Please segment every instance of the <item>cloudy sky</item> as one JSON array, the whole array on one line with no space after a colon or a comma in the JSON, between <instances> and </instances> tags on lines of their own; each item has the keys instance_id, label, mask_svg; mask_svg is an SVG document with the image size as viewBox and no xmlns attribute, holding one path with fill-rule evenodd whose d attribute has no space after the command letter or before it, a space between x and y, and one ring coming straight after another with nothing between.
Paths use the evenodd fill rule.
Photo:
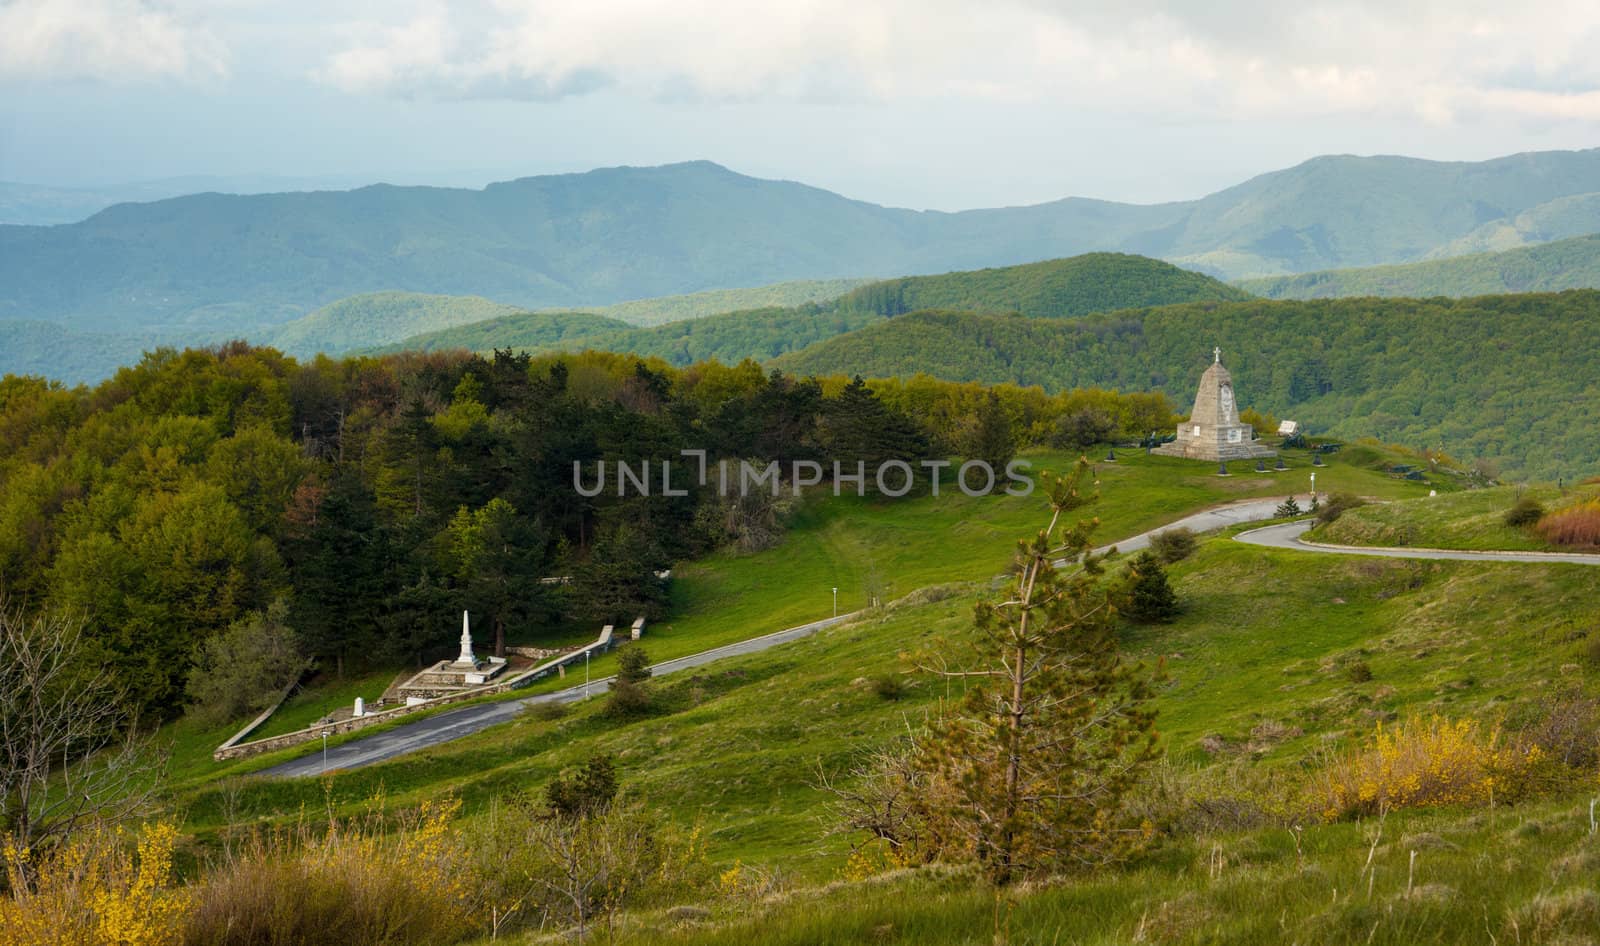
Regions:
<instances>
[{"instance_id":1,"label":"cloudy sky","mask_svg":"<svg viewBox=\"0 0 1600 946\"><path fill-rule=\"evenodd\" d=\"M1308 0L1122 0L1112 3L1035 0L467 0L0 0L0 180L75 187L185 175L248 175L462 184L536 173L708 158L750 174L801 180L874 202L945 209L1033 202L1074 194L1144 202L1192 197L1320 153L1396 153L1443 159L1478 159L1516 151L1600 146L1600 10L1595 0Z\"/></svg>"}]
</instances>

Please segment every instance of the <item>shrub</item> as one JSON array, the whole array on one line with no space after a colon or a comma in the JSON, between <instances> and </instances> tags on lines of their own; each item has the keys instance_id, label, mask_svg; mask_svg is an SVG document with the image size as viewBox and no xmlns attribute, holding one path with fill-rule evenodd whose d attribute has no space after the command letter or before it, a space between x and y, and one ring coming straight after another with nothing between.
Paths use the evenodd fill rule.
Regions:
<instances>
[{"instance_id":1,"label":"shrub","mask_svg":"<svg viewBox=\"0 0 1600 946\"><path fill-rule=\"evenodd\" d=\"M342 946L431 946L459 941L477 933L470 892L475 888L466 846L455 842L451 831L460 802L428 802L393 827L378 817L331 823L324 835L314 834L304 822L296 830L256 836L199 884L183 941L190 946L262 946L281 943L338 943Z\"/></svg>"},{"instance_id":2,"label":"shrub","mask_svg":"<svg viewBox=\"0 0 1600 946\"><path fill-rule=\"evenodd\" d=\"M562 817L587 817L603 812L611 806L618 792L618 783L613 762L610 756L602 754L590 757L578 769L562 772L546 786L545 799L551 812Z\"/></svg>"},{"instance_id":3,"label":"shrub","mask_svg":"<svg viewBox=\"0 0 1600 946\"><path fill-rule=\"evenodd\" d=\"M1131 566L1131 582L1129 588L1128 614L1132 619L1145 623L1166 623L1176 617L1179 610L1177 598L1156 555L1148 550L1136 557Z\"/></svg>"},{"instance_id":4,"label":"shrub","mask_svg":"<svg viewBox=\"0 0 1600 946\"><path fill-rule=\"evenodd\" d=\"M1327 524L1336 520L1346 511L1364 505L1365 501L1353 494L1346 492L1336 492L1331 494L1318 506L1316 517L1319 523Z\"/></svg>"},{"instance_id":5,"label":"shrub","mask_svg":"<svg viewBox=\"0 0 1600 946\"><path fill-rule=\"evenodd\" d=\"M1571 547L1588 548L1600 547L1600 500L1590 500L1553 511L1539 520L1536 528L1544 539L1553 544Z\"/></svg>"},{"instance_id":6,"label":"shrub","mask_svg":"<svg viewBox=\"0 0 1600 946\"><path fill-rule=\"evenodd\" d=\"M1511 527L1523 527L1535 525L1544 517L1545 511L1540 503L1530 497L1523 497L1510 507L1503 517L1504 524Z\"/></svg>"},{"instance_id":7,"label":"shrub","mask_svg":"<svg viewBox=\"0 0 1600 946\"><path fill-rule=\"evenodd\" d=\"M898 674L885 674L874 678L871 683L871 687L874 693L881 698L888 701L897 701L905 696L908 689L905 682Z\"/></svg>"},{"instance_id":8,"label":"shrub","mask_svg":"<svg viewBox=\"0 0 1600 946\"><path fill-rule=\"evenodd\" d=\"M630 644L618 649L618 669L610 687L610 692L605 709L606 715L616 718L630 718L644 715L651 710L651 694L645 682L652 676L648 657L638 645Z\"/></svg>"},{"instance_id":9,"label":"shrub","mask_svg":"<svg viewBox=\"0 0 1600 946\"><path fill-rule=\"evenodd\" d=\"M115 943L124 946L167 946L178 943L188 901L187 891L172 888L172 863L177 831L170 823L151 823L141 830L131 851L122 835L103 825L92 826L74 835L71 840L44 853L19 847L7 840L3 853L7 895L0 897L0 941L12 946L75 946L86 943Z\"/></svg>"},{"instance_id":10,"label":"shrub","mask_svg":"<svg viewBox=\"0 0 1600 946\"><path fill-rule=\"evenodd\" d=\"M1385 810L1440 805L1482 805L1492 798L1509 802L1530 795L1548 773L1549 759L1538 746L1506 742L1498 728L1485 729L1474 719L1450 721L1437 716L1426 719L1414 716L1388 729L1379 723L1372 744L1355 748L1326 762L1311 781L1312 802L1327 820L1374 814Z\"/></svg>"},{"instance_id":11,"label":"shrub","mask_svg":"<svg viewBox=\"0 0 1600 946\"><path fill-rule=\"evenodd\" d=\"M1370 682L1373 678L1373 673L1368 663L1363 660L1359 660L1346 667L1346 675L1351 682L1357 683Z\"/></svg>"},{"instance_id":12,"label":"shrub","mask_svg":"<svg viewBox=\"0 0 1600 946\"><path fill-rule=\"evenodd\" d=\"M1302 511L1297 501L1291 496L1277 507L1274 514L1276 518L1289 518L1301 515Z\"/></svg>"},{"instance_id":13,"label":"shrub","mask_svg":"<svg viewBox=\"0 0 1600 946\"><path fill-rule=\"evenodd\" d=\"M1187 558L1196 550L1198 542L1194 532L1187 527L1177 527L1153 534L1150 540L1150 548L1163 563L1172 564Z\"/></svg>"}]
</instances>

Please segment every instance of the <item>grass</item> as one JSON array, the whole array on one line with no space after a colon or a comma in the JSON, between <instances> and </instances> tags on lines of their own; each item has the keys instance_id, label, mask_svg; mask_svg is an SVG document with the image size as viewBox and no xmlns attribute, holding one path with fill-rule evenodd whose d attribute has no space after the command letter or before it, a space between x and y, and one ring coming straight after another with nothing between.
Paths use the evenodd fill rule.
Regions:
<instances>
[{"instance_id":1,"label":"grass","mask_svg":"<svg viewBox=\"0 0 1600 946\"><path fill-rule=\"evenodd\" d=\"M946 483L939 495L884 501L852 496L807 498L779 546L754 555L725 551L674 569L671 618L648 627L644 644L653 661L667 660L816 620L833 613L832 588L837 587L840 613L861 609L873 595L885 602L930 585L996 574L1003 570L1016 541L1043 525L1043 497L968 497ZM1102 498L1091 511L1102 520L1101 537L1109 542L1173 521L1190 512L1228 501L1282 495L1308 486L1309 454L1289 452L1290 471L1262 475L1237 462L1234 476L1223 478L1208 464L1129 452L1098 466ZM352 678L307 686L261 727L257 737L301 729L359 695L374 701L399 669L386 667ZM1356 464L1334 455L1327 466L1317 469L1319 491L1345 490L1389 500L1424 494L1431 485L1395 479L1375 471L1381 459L1365 448L1351 452ZM518 643L581 643L592 639L599 629L566 625L532 639L519 635ZM1077 455L1036 450L1025 455L1036 472L1068 470ZM508 699L572 686L570 673L497 698ZM596 657L589 669L594 679L614 673L613 655ZM253 763L216 768L217 774L232 774L261 767ZM214 745L185 748L185 756L207 759ZM205 771L185 768L176 774L203 780Z\"/></svg>"},{"instance_id":2,"label":"grass","mask_svg":"<svg viewBox=\"0 0 1600 946\"><path fill-rule=\"evenodd\" d=\"M1314 541L1363 546L1401 546L1471 550L1552 551L1561 550L1545 541L1533 527L1506 526L1503 515L1520 499L1527 497L1539 502L1547 512L1600 494L1593 486L1559 490L1552 486L1507 487L1450 493L1364 507L1347 512L1331 524L1318 528L1309 537Z\"/></svg>"},{"instance_id":3,"label":"grass","mask_svg":"<svg viewBox=\"0 0 1600 946\"><path fill-rule=\"evenodd\" d=\"M968 873L939 868L896 873L861 882L796 890L760 901L730 900L712 904L708 917L677 921L663 913L627 917L612 942L699 946L840 946L863 943L974 946L1001 941L1023 944L1246 944L1323 943L1332 944L1583 943L1600 924L1600 838L1590 833L1586 805L1576 800L1499 813L1428 812L1390 815L1379 838L1373 823L1314 826L1297 838L1287 830L1170 842L1128 869L1022 889L999 901Z\"/></svg>"},{"instance_id":4,"label":"grass","mask_svg":"<svg viewBox=\"0 0 1600 946\"><path fill-rule=\"evenodd\" d=\"M356 813L379 797L393 810L456 795L468 820L489 817L510 794L539 791L556 773L602 751L616 758L625 791L680 825L701 825L714 863L770 866L788 880L787 892L766 899L714 898L700 921L649 913L623 918L618 943L984 943L993 941L997 902L967 873L942 868L894 874L851 885L838 882L851 839L830 834L815 776L915 727L959 686L907 672L924 651L963 652L974 602L990 592L1015 540L1041 524L1040 501L944 499L881 504L851 498L808 505L781 547L754 555L721 554L679 569L673 619L653 628L645 641L656 661L816 618L831 606L826 589L839 585L842 609L859 606L873 589L893 604L799 642L654 681L658 714L626 724L605 718L594 699L553 720L529 715L444 745L318 781L240 778L291 753L217 766L194 750L168 801L200 848L237 826L290 820L309 812ZM1360 559L1248 546L1231 541L1232 531L1204 537L1194 555L1168 569L1184 611L1173 624L1125 629L1123 646L1141 660L1166 663L1159 724L1174 769L1294 779L1326 748L1369 736L1380 721L1412 713L1515 720L1543 695L1598 684L1590 573L1582 566ZM1507 810L1432 810L1391 814L1374 849L1371 822L1322 824L1308 807L1299 841L1288 829L1170 838L1127 869L1019 890L998 912L1013 942L1445 943L1476 939L1539 944L1582 935L1599 912L1600 844L1587 831L1589 785L1578 794ZM1220 479L1189 464L1137 454L1101 468L1103 539L1133 534L1222 500L1283 493L1283 481L1246 475ZM1402 500L1429 489L1338 459L1318 472L1318 487ZM1503 500L1462 493L1379 508L1492 505ZM896 700L880 694L886 675L908 681ZM190 729L177 741L191 749L218 734ZM1045 455L1035 465L1065 466L1066 457ZM1408 878L1411 849L1419 850L1417 876Z\"/></svg>"},{"instance_id":5,"label":"grass","mask_svg":"<svg viewBox=\"0 0 1600 946\"><path fill-rule=\"evenodd\" d=\"M1216 536L1170 571L1185 612L1174 624L1128 630L1125 645L1145 660L1165 659L1170 679L1161 697L1161 726L1171 758L1183 765L1220 763L1293 767L1328 739L1368 733L1388 713L1437 711L1451 716L1508 714L1531 695L1566 685L1594 685L1595 671L1584 660L1589 575L1580 566L1374 561L1263 549ZM552 775L598 751L616 755L628 788L684 824L703 822L719 862L775 863L811 881L831 877L842 861L845 840L827 837L816 815L822 795L809 787L817 763L837 769L861 749L903 732L953 693L943 682L915 677L902 699L889 701L875 693L874 678L908 670L910 655L930 648L958 648L970 626L971 606L988 582L948 585L905 604L783 647L655 682L670 713L623 725L598 716L595 700L556 722L526 716L470 737L333 778L332 804L350 807L381 794L400 806L454 792L480 814L508 792L539 789ZM325 804L325 786L315 780L191 783L180 795L192 829L205 836L240 818L278 817ZM1356 659L1370 667L1372 679L1356 683L1344 669Z\"/></svg>"}]
</instances>

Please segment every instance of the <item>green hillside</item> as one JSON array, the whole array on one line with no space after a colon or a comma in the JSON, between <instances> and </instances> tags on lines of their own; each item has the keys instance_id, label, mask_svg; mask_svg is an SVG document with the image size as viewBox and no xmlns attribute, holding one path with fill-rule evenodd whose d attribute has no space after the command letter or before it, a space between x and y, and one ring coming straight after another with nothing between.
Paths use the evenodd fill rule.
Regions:
<instances>
[{"instance_id":1,"label":"green hillside","mask_svg":"<svg viewBox=\"0 0 1600 946\"><path fill-rule=\"evenodd\" d=\"M682 295L659 297L618 303L591 310L635 326L649 326L744 310L789 307L828 302L873 281L867 278L798 280L748 288L718 289Z\"/></svg>"},{"instance_id":2,"label":"green hillside","mask_svg":"<svg viewBox=\"0 0 1600 946\"><path fill-rule=\"evenodd\" d=\"M1474 809L1401 810L1359 821L1302 818L1298 785L1331 750L1370 739L1378 722L1419 714L1537 721L1547 705L1538 691L1590 684L1598 671L1574 631L1592 576L1584 567L1331 559L1240 545L1222 533L1168 571L1184 610L1173 624L1128 626L1118 640L1132 658L1167 664L1158 710L1166 761L1139 803L1156 836L1134 863L1027 885L1001 902L1011 942L1050 942L1066 929L1091 942L1142 941L1159 928L1161 943L1280 943L1286 930L1315 942L1412 944L1420 927L1449 940L1490 929L1547 928L1568 918L1530 910L1556 873L1562 889L1600 879L1585 812L1587 784L1558 789L1553 798ZM1025 531L1039 515L1038 500L920 500L884 506L825 499L805 512L782 547L753 555L720 554L682 570L673 619L652 628L642 646L657 661L718 638L722 625L742 624L745 632L804 619L827 607L814 590L836 582L857 598L872 583L893 602L858 621L792 644L653 682L657 710L632 721L606 717L597 698L553 719L532 714L440 747L322 780L240 780L236 774L272 760L222 766L183 760L172 800L200 839L222 836L238 810L277 820L333 805L354 817L376 797L403 809L445 796L463 800L462 839L504 820L504 800L602 752L615 760L628 797L704 838L707 886L628 911L611 935L626 943L988 943L997 899L961 867L850 866L856 832L838 832L817 771L839 773L877 747L894 745L962 687L914 670L919 654L967 651L974 602L992 594L989 578L1004 566L1009 532ZM1100 468L1102 533L1107 541L1211 502L1283 488L1270 477L1219 479L1180 461L1134 455ZM1423 490L1336 457L1323 473L1336 487L1397 498ZM181 723L179 747L204 745L202 734ZM1033 455L1038 466L1057 468L1067 456ZM764 621L749 608L780 608ZM1508 845L1516 856L1485 856Z\"/></svg>"},{"instance_id":3,"label":"green hillside","mask_svg":"<svg viewBox=\"0 0 1600 946\"><path fill-rule=\"evenodd\" d=\"M94 381L110 376L121 366L137 362L144 351L154 348L158 343L154 338L103 332L78 331L53 323L34 320L0 320L0 374L38 375L70 383Z\"/></svg>"},{"instance_id":4,"label":"green hillside","mask_svg":"<svg viewBox=\"0 0 1600 946\"><path fill-rule=\"evenodd\" d=\"M841 299L839 305L892 316L923 309L943 309L1015 312L1026 316L1047 317L1075 316L1100 311L1182 302L1235 301L1250 298L1250 294L1210 277L1142 256L1113 253L1089 253L1066 259L934 276L914 276L876 282L858 289Z\"/></svg>"},{"instance_id":5,"label":"green hillside","mask_svg":"<svg viewBox=\"0 0 1600 946\"><path fill-rule=\"evenodd\" d=\"M1517 292L1546 292L1585 288L1600 288L1600 233L1521 248L1399 265L1330 271L1243 281L1237 285L1257 295L1277 299L1304 299L1355 296L1415 297L1484 295Z\"/></svg>"},{"instance_id":6,"label":"green hillside","mask_svg":"<svg viewBox=\"0 0 1600 946\"><path fill-rule=\"evenodd\" d=\"M454 327L411 335L399 341L352 350L366 354L381 354L408 350L427 351L458 349L487 352L497 348L542 349L561 346L563 342L576 340L577 345L590 338L630 330L628 323L601 314L586 312L543 311L539 312L518 312Z\"/></svg>"},{"instance_id":7,"label":"green hillside","mask_svg":"<svg viewBox=\"0 0 1600 946\"><path fill-rule=\"evenodd\" d=\"M1098 315L1071 322L940 312L903 315L774 360L775 366L801 374L909 375L920 371L945 379L1042 385L1050 390L1082 385L1165 390L1181 407L1188 404L1214 345L1222 348L1243 404L1309 424L1313 431L1341 436L1367 435L1491 461L1508 475L1552 478L1600 469L1600 432L1590 420L1600 411L1600 377L1590 351L1600 324L1600 291L1576 290L1563 293L1481 297L1459 300L1369 299L1190 304Z\"/></svg>"},{"instance_id":8,"label":"green hillside","mask_svg":"<svg viewBox=\"0 0 1600 946\"><path fill-rule=\"evenodd\" d=\"M540 323L532 316L518 316L405 341L388 350L458 348L481 351L507 347L577 350L589 348L659 357L679 366L710 358L732 363L747 358L767 360L907 311L939 302L950 307L991 312L1018 312L1028 317L1064 318L1113 309L1188 301L1239 300L1250 296L1213 278L1148 258L1121 254L1097 253L1018 266L879 281L822 304L724 313L647 328L619 330L540 343L529 341L528 328Z\"/></svg>"},{"instance_id":9,"label":"green hillside","mask_svg":"<svg viewBox=\"0 0 1600 946\"><path fill-rule=\"evenodd\" d=\"M406 292L376 292L349 297L327 305L272 332L266 342L288 353L301 356L319 353L336 354L355 349L388 344L411 336L517 313L519 308L476 296L453 296Z\"/></svg>"},{"instance_id":10,"label":"green hillside","mask_svg":"<svg viewBox=\"0 0 1600 946\"><path fill-rule=\"evenodd\" d=\"M1494 252L1574 237L1600 231L1600 193L1586 193L1560 197L1535 206L1512 216L1488 222L1462 237L1441 245L1427 254L1428 259L1484 252Z\"/></svg>"}]
</instances>

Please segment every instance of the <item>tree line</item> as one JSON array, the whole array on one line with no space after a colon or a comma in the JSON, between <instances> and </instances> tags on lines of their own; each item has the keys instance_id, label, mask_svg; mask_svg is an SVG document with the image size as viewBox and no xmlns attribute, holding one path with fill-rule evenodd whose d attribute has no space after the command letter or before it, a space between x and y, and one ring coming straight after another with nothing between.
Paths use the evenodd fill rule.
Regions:
<instances>
[{"instance_id":1,"label":"tree line","mask_svg":"<svg viewBox=\"0 0 1600 946\"><path fill-rule=\"evenodd\" d=\"M1171 422L1171 406L1160 396L948 383L930 379L801 378L746 363L702 362L678 370L658 360L596 352L535 358L499 351L487 357L456 352L298 361L271 349L235 343L210 350L159 350L95 387L68 388L33 376L0 378L0 592L17 606L82 616L88 658L111 671L137 707L169 715L206 688L188 687L195 663L221 674L230 654L260 654L283 674L296 674L310 656L325 666L418 664L453 651L460 610L469 608L499 651L508 640L534 641L566 624L661 616L670 602L657 572L730 543L756 549L781 537L781 508L689 483L683 495L579 495L572 487L573 463L656 461L698 448L714 460L883 462L959 456L1003 463L1019 448L1039 444L1075 445Z\"/></svg>"}]
</instances>

